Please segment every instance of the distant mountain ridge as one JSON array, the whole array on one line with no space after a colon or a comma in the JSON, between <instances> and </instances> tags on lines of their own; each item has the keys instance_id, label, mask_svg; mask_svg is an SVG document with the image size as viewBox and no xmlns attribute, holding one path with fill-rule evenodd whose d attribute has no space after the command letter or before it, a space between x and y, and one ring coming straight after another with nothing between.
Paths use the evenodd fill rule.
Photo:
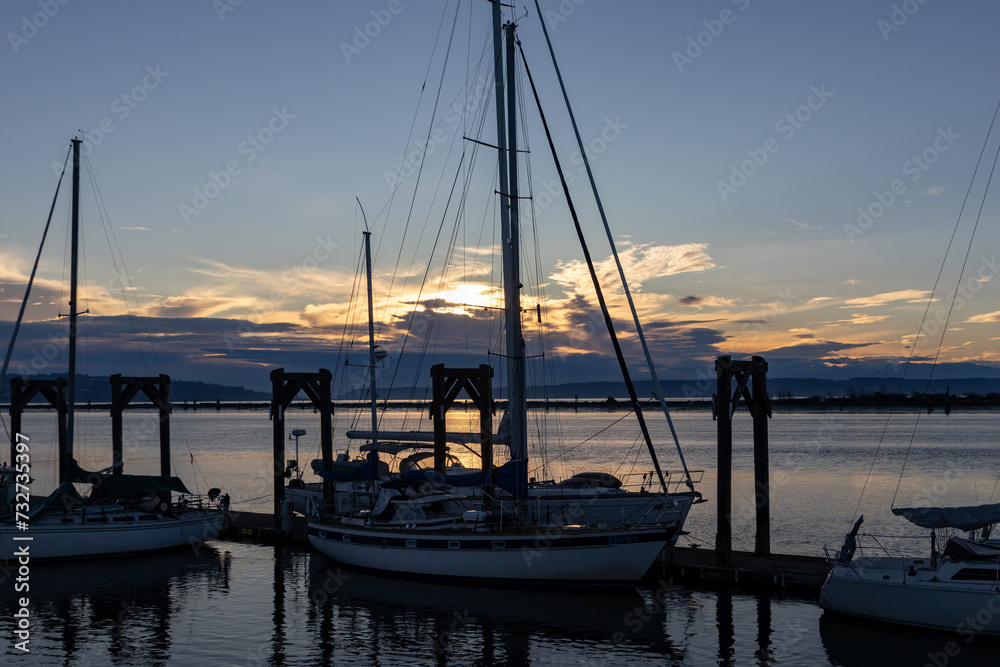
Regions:
<instances>
[{"instance_id":1,"label":"distant mountain ridge","mask_svg":"<svg viewBox=\"0 0 1000 667\"><path fill-rule=\"evenodd\" d=\"M818 378L768 378L768 395L779 397L847 397L863 395L898 393L911 395L915 392L926 393L943 393L947 391L954 395L1000 393L1000 378L964 378L931 380L929 387L927 380L904 380L901 384L898 378L869 377L844 380L834 380ZM550 390L547 395L560 398L605 398L610 396L623 397L628 395L624 382L593 382L558 385L554 391ZM661 381L661 387L666 398L671 399L711 398L716 389L715 377L698 381ZM636 392L641 397L652 396L651 381L636 382Z\"/></svg>"},{"instance_id":2,"label":"distant mountain ridge","mask_svg":"<svg viewBox=\"0 0 1000 667\"><path fill-rule=\"evenodd\" d=\"M768 378L768 394L774 397L823 397L832 398L901 393L908 396L917 393L943 394L947 391L954 396L1000 393L1000 378L945 378L932 380L929 385L926 379L899 380L891 377L860 377L847 380L816 378ZM270 392L248 389L244 387L185 380L170 380L170 397L172 402L270 401ZM609 397L625 398L628 394L625 384L619 380L560 384L553 387L532 386L527 389L530 399L605 399ZM667 399L710 399L716 389L715 377L697 380L661 380L661 386ZM78 375L77 384L77 403L108 403L111 397L109 379L105 376ZM405 387L388 390L388 399L430 399L430 387ZM637 394L643 399L652 396L651 381L635 382ZM364 398L363 392L357 391L335 397L336 400L352 400ZM10 388L8 383L0 391L0 402L9 403ZM55 374L45 374L25 379L55 379ZM141 394L134 401L147 402L146 397Z\"/></svg>"},{"instance_id":3,"label":"distant mountain ridge","mask_svg":"<svg viewBox=\"0 0 1000 667\"><path fill-rule=\"evenodd\" d=\"M267 401L271 398L268 392L247 389L243 387L214 384L197 381L177 380L171 378L169 389L171 403L193 402L238 401ZM77 375L76 403L109 403L111 399L111 386L108 376ZM11 395L9 381L0 390L0 402L9 403ZM23 378L28 381L38 379L51 380L58 378L58 374L42 374ZM149 402L146 396L141 393L133 400L137 403ZM44 401L42 397L33 402Z\"/></svg>"},{"instance_id":4,"label":"distant mountain ridge","mask_svg":"<svg viewBox=\"0 0 1000 667\"><path fill-rule=\"evenodd\" d=\"M933 394L949 392L953 395L1000 393L1000 378L945 378L932 380L929 385L926 379L901 380L890 377L862 377L846 380L838 380L818 378L768 378L768 394L775 397L850 397L867 395L901 393L909 396L916 392ZM559 384L554 387L528 386L528 396L536 400L541 398L564 399L604 399L610 397L622 398L628 396L626 385L620 381L599 381L593 382ZM716 390L715 377L686 381L676 380L660 381L666 399L710 399ZM400 400L430 398L429 388L420 387L391 389L387 398ZM635 382L637 396L644 398L652 396L651 382L646 380ZM359 399L364 396L359 392L354 392L345 398Z\"/></svg>"}]
</instances>

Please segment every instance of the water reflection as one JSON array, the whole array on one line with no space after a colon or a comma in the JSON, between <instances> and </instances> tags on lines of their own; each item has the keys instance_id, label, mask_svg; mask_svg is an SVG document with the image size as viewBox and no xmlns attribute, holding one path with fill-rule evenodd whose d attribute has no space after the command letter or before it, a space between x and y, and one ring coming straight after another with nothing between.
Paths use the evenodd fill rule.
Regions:
<instances>
[{"instance_id":1,"label":"water reflection","mask_svg":"<svg viewBox=\"0 0 1000 667\"><path fill-rule=\"evenodd\" d=\"M474 661L489 665L530 664L533 645L542 644L564 649L609 646L634 657L683 661L684 653L663 631L664 605L634 590L610 590L599 592L522 590L506 588L442 585L394 578L348 570L313 556L310 560L310 613L321 627L337 627L357 638L374 662L384 655L418 654L441 665L464 664ZM321 631L321 642L329 641L332 635ZM682 596L680 592L668 590L667 595ZM330 645L323 655L333 653ZM692 608L681 602L680 608Z\"/></svg>"},{"instance_id":2,"label":"water reflection","mask_svg":"<svg viewBox=\"0 0 1000 667\"><path fill-rule=\"evenodd\" d=\"M952 633L942 633L899 627L887 624L869 623L848 617L826 613L820 618L820 635L831 664L840 667L867 667L888 664L945 667L996 665L1000 654L1000 641L977 639L973 642L965 642L965 638Z\"/></svg>"},{"instance_id":3,"label":"water reflection","mask_svg":"<svg viewBox=\"0 0 1000 667\"><path fill-rule=\"evenodd\" d=\"M81 656L99 650L110 664L166 664L170 657L177 630L172 625L177 607L185 606L191 596L214 591L224 594L228 587L229 556L210 547L201 547L197 553L190 550L122 559L100 559L81 562L31 564L27 591L16 592L11 578L0 589L0 630L5 638L14 636L14 625L10 621L21 597L29 597L31 664L69 664L86 663ZM5 660L25 656L7 641L4 656Z\"/></svg>"},{"instance_id":4,"label":"water reflection","mask_svg":"<svg viewBox=\"0 0 1000 667\"><path fill-rule=\"evenodd\" d=\"M839 665L993 665L1000 643L965 643L959 639L822 615L812 599L790 599L737 590L683 588L662 580L636 590L554 591L439 585L348 570L305 550L218 542L197 554L186 551L142 558L33 566L31 582L31 656L23 656L5 642L0 664L53 665L341 665L481 665L485 666L570 664L605 665ZM9 581L0 587L0 636L13 637L14 593Z\"/></svg>"}]
</instances>

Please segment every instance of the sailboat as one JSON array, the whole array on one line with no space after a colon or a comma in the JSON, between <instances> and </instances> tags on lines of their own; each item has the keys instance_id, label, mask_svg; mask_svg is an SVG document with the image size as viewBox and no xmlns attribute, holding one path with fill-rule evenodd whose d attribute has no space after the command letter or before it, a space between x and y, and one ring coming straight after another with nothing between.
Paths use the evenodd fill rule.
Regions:
<instances>
[{"instance_id":1,"label":"sailboat","mask_svg":"<svg viewBox=\"0 0 1000 667\"><path fill-rule=\"evenodd\" d=\"M643 577L664 547L676 540L692 502L699 496L695 492L667 495L663 475L656 466L665 493L640 498L644 504L657 497L644 511L660 520L606 523L587 516L586 505L600 496L565 487L547 493L538 485L531 494L527 472L527 419L525 345L521 330L517 144L514 64L516 23L502 25L500 3L493 3L493 24L501 213L508 403L503 440L510 452L509 462L460 476L411 471L390 480L382 480L375 502L359 510L353 501L312 513L308 523L309 542L325 555L350 566L412 576L461 581L516 582L531 584L627 584ZM372 430L362 436L372 439L366 465L343 478L364 482L369 492L377 477L380 450L374 391L372 386ZM372 327L370 235L365 231L368 284L370 367L375 368L375 347ZM537 509L552 499L573 511L556 516ZM579 482L595 489L608 478L580 477ZM479 486L493 501L482 503L476 494L461 491ZM504 44L506 48L506 82L503 72ZM566 504L567 491L576 499ZM626 506L617 502L617 514Z\"/></svg>"},{"instance_id":2,"label":"sailboat","mask_svg":"<svg viewBox=\"0 0 1000 667\"><path fill-rule=\"evenodd\" d=\"M0 468L0 547L6 555L20 554L33 560L65 559L132 554L199 544L216 536L224 524L230 497L214 487L204 496L193 494L178 477L122 474L116 465L97 472L83 470L72 457L75 409L76 349L78 305L77 294L79 220L80 139L72 139L73 197L71 236L71 283L69 307L69 362L66 397L66 451L61 453L63 478L55 491L39 502L31 503L31 437L20 433L11 433L12 463ZM75 484L90 485L89 492L82 496ZM20 315L10 344L11 349L20 323Z\"/></svg>"},{"instance_id":3,"label":"sailboat","mask_svg":"<svg viewBox=\"0 0 1000 667\"><path fill-rule=\"evenodd\" d=\"M976 540L952 535L939 554L933 531L930 557L876 556L854 557L857 536L863 517L859 519L845 541L844 547L831 558L831 571L821 591L819 605L827 611L891 623L957 633L964 640L982 636L1000 637L1000 541L989 539L990 529L1000 522L1000 503L976 506L948 507L893 508L892 512L923 528L969 531L970 536L981 530Z\"/></svg>"},{"instance_id":4,"label":"sailboat","mask_svg":"<svg viewBox=\"0 0 1000 667\"><path fill-rule=\"evenodd\" d=\"M865 516L858 518L840 550L827 557L832 569L820 592L819 605L830 612L895 624L955 633L965 644L980 636L1000 637L1000 541L990 536L1000 521L1000 502L966 506L936 506L896 507L894 493L892 512L919 527L930 530L930 555L925 557L895 556L878 544L884 555L870 556L863 552L858 533ZM928 298L924 316L910 345L910 354L903 371L903 379L921 337L951 249L949 242L935 283ZM942 321L941 334L927 381L929 385L942 350L959 289L948 296L951 303ZM980 207L969 239L966 258L971 251L993 175L991 168L981 195ZM971 190L980 168L988 164L986 148L994 132L991 124L972 177ZM945 661L958 654L947 647L957 647L956 642L947 642ZM965 211L964 202L955 222L956 233ZM937 530L949 536L942 547ZM964 262L958 276L963 277L966 267ZM906 458L899 476L902 481ZM967 532L967 538L954 533ZM999 103L993 116L1000 112ZM938 454L945 458L946 449ZM919 424L919 411L914 417ZM993 164L1000 152L998 147Z\"/></svg>"}]
</instances>

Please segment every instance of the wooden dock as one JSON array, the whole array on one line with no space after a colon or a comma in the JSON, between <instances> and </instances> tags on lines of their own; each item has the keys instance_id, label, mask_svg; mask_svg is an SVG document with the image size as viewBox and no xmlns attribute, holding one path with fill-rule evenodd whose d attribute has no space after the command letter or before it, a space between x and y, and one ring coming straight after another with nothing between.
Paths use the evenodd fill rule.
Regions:
<instances>
[{"instance_id":1,"label":"wooden dock","mask_svg":"<svg viewBox=\"0 0 1000 667\"><path fill-rule=\"evenodd\" d=\"M807 556L776 554L766 557L760 557L748 552L732 552L730 565L718 565L715 551L711 549L684 547L669 547L662 552L660 566L663 574L688 583L713 584L724 584L778 590L793 590L818 593L831 567L824 558Z\"/></svg>"},{"instance_id":2,"label":"wooden dock","mask_svg":"<svg viewBox=\"0 0 1000 667\"><path fill-rule=\"evenodd\" d=\"M227 520L219 534L219 539L260 544L295 544L308 545L308 540L306 534L306 519L301 516L294 516L292 520L292 527L290 531L286 531L275 528L275 520L273 514L254 512L227 512Z\"/></svg>"},{"instance_id":3,"label":"wooden dock","mask_svg":"<svg viewBox=\"0 0 1000 667\"><path fill-rule=\"evenodd\" d=\"M781 591L796 591L806 593L818 593L830 568L824 558L777 554L764 558L745 552L732 552L731 565L717 565L715 550L687 547L668 547L661 555L659 563L654 565L648 577L654 579L670 577L676 581L694 585L712 585L735 586ZM308 545L305 517L294 516L290 532L274 529L274 515L267 513L243 512L231 512L226 525L220 534L219 539L259 544L285 544Z\"/></svg>"}]
</instances>

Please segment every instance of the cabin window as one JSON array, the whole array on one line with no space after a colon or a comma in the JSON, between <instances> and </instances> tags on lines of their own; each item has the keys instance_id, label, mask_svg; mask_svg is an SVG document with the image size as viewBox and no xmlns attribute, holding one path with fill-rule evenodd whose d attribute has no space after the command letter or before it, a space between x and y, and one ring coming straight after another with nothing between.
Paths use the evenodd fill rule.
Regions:
<instances>
[{"instance_id":1,"label":"cabin window","mask_svg":"<svg viewBox=\"0 0 1000 667\"><path fill-rule=\"evenodd\" d=\"M504 549L505 547L505 542L503 541L493 541L492 544L492 548L495 549Z\"/></svg>"},{"instance_id":2,"label":"cabin window","mask_svg":"<svg viewBox=\"0 0 1000 667\"><path fill-rule=\"evenodd\" d=\"M460 547L460 542L458 541L448 541L448 545L447 545L449 549L459 549Z\"/></svg>"},{"instance_id":3,"label":"cabin window","mask_svg":"<svg viewBox=\"0 0 1000 667\"><path fill-rule=\"evenodd\" d=\"M954 581L994 581L998 579L998 572L995 568L991 569L981 568L963 568L950 578Z\"/></svg>"},{"instance_id":4,"label":"cabin window","mask_svg":"<svg viewBox=\"0 0 1000 667\"><path fill-rule=\"evenodd\" d=\"M407 539L404 545L408 548L415 548L416 546L416 540L412 539Z\"/></svg>"},{"instance_id":5,"label":"cabin window","mask_svg":"<svg viewBox=\"0 0 1000 667\"><path fill-rule=\"evenodd\" d=\"M424 512L419 507L410 505L404 505L399 507L394 518L395 522L408 523L416 522L424 518Z\"/></svg>"}]
</instances>

